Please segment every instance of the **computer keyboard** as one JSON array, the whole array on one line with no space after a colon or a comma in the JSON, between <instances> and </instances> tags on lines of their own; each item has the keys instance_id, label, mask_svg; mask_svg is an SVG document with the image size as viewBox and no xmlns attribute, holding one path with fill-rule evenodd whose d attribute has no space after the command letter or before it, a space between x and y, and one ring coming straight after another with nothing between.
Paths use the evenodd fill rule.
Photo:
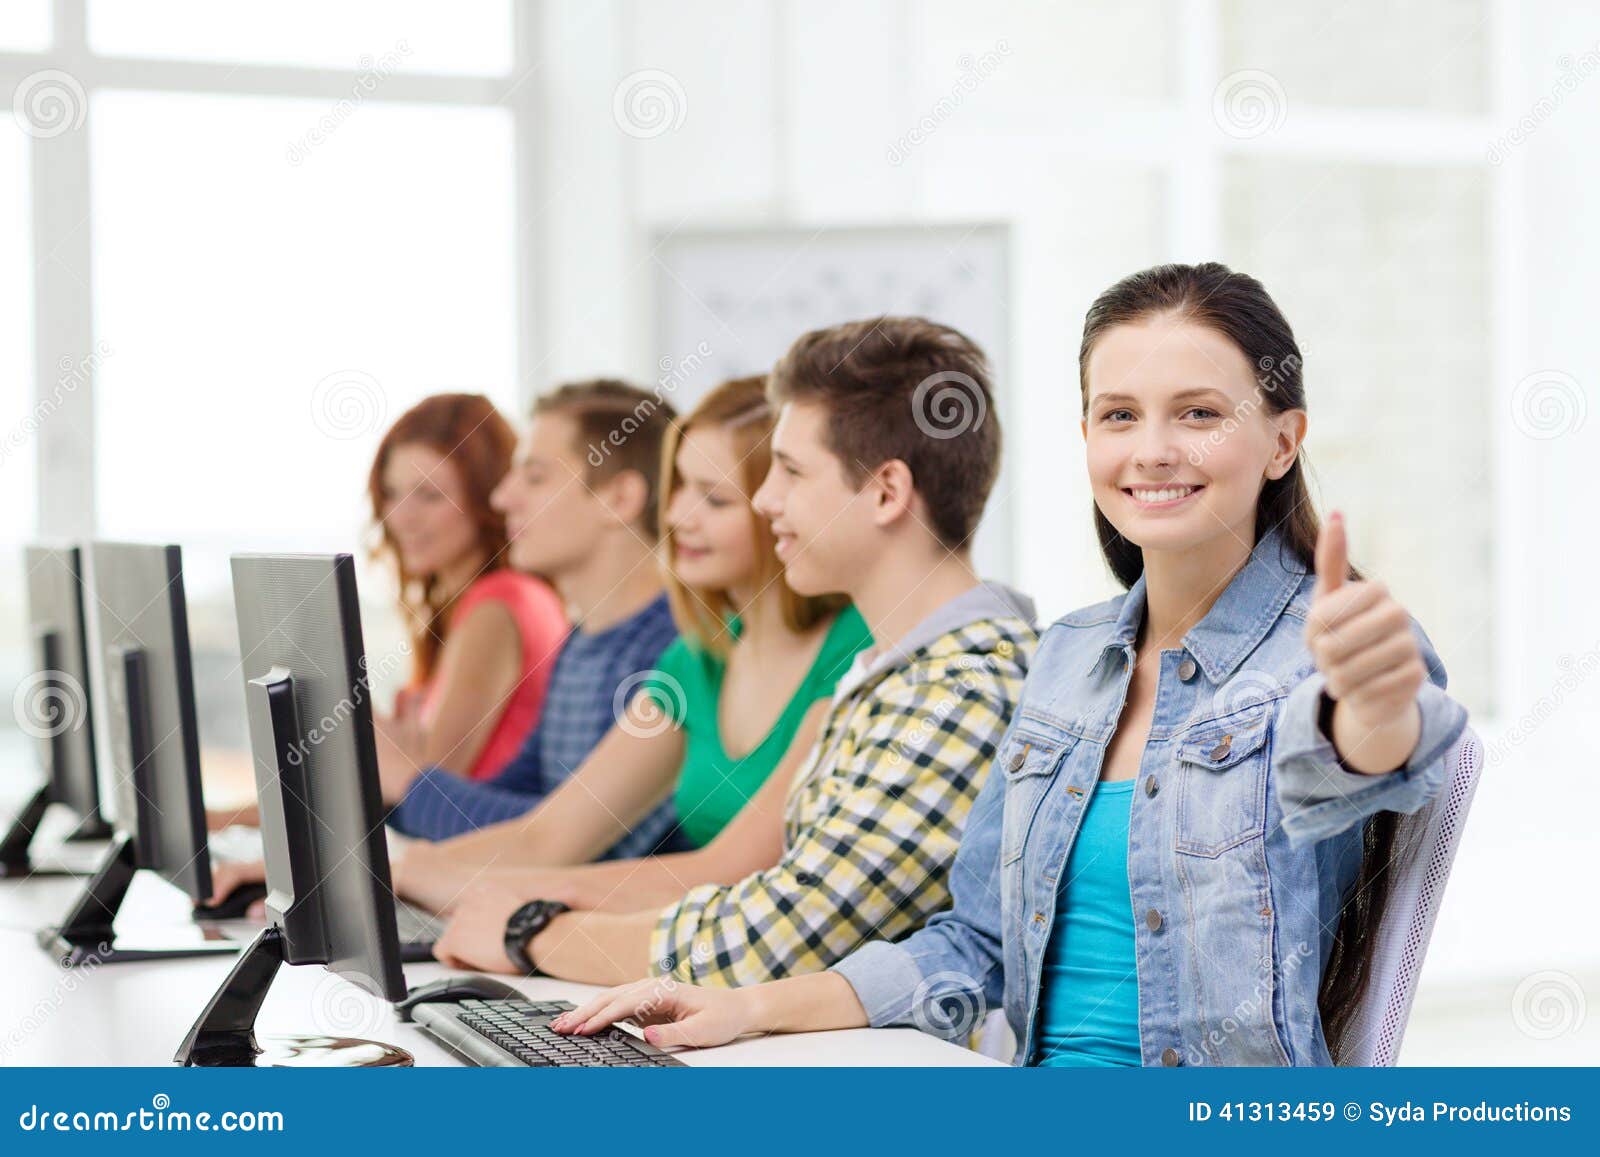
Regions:
<instances>
[{"instance_id":1,"label":"computer keyboard","mask_svg":"<svg viewBox=\"0 0 1600 1157\"><path fill-rule=\"evenodd\" d=\"M225 828L208 833L207 841L209 855L214 863L245 863L262 861L264 857L262 836L258 828L233 824Z\"/></svg>"},{"instance_id":2,"label":"computer keyboard","mask_svg":"<svg viewBox=\"0 0 1600 1157\"><path fill-rule=\"evenodd\" d=\"M501 1067L683 1067L683 1063L669 1054L615 1027L594 1036L563 1035L548 1028L550 1020L576 1006L564 1001L494 1000L471 1000L418 1005L412 1014L416 1023L473 1065Z\"/></svg>"},{"instance_id":3,"label":"computer keyboard","mask_svg":"<svg viewBox=\"0 0 1600 1157\"><path fill-rule=\"evenodd\" d=\"M420 941L434 942L442 934L445 919L397 898L395 902L397 928L401 942Z\"/></svg>"},{"instance_id":4,"label":"computer keyboard","mask_svg":"<svg viewBox=\"0 0 1600 1157\"><path fill-rule=\"evenodd\" d=\"M395 902L396 922L403 963L415 963L433 960L432 949L442 932L446 920L397 898Z\"/></svg>"},{"instance_id":5,"label":"computer keyboard","mask_svg":"<svg viewBox=\"0 0 1600 1157\"><path fill-rule=\"evenodd\" d=\"M441 934L446 920L397 898L395 902L398 935L403 963L419 963L433 960L432 949ZM258 828L236 824L209 834L208 839L210 855L215 863L238 863L259 862L263 859L262 838ZM96 861L100 853L96 848Z\"/></svg>"},{"instance_id":6,"label":"computer keyboard","mask_svg":"<svg viewBox=\"0 0 1600 1157\"><path fill-rule=\"evenodd\" d=\"M433 947L443 932L446 919L397 898L395 902L396 925L403 963L419 963L433 960ZM248 917L242 904L235 910L202 906L196 908L196 919L207 921L247 921L259 929L262 919ZM243 884L229 894L229 898L240 897L240 889L248 890L253 887L257 895L264 895L264 885Z\"/></svg>"}]
</instances>

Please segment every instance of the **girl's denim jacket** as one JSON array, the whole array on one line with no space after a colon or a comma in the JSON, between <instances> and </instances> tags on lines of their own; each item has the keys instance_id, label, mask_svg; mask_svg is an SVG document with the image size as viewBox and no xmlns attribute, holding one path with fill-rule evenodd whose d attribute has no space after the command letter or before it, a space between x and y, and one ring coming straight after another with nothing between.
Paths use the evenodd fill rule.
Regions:
<instances>
[{"instance_id":1,"label":"girl's denim jacket","mask_svg":"<svg viewBox=\"0 0 1600 1157\"><path fill-rule=\"evenodd\" d=\"M1408 763L1389 774L1367 775L1344 769L1317 720L1323 683L1303 639L1315 579L1270 531L1200 623L1183 638L1183 649L1162 651L1152 725L1141 760L1129 820L1128 872L1135 927L1140 1046L1144 1065L1330 1065L1317 1002L1319 982L1337 931L1341 901L1360 870L1364 821L1378 811L1415 812L1443 790L1447 751L1466 727L1466 710L1446 694L1444 668L1420 627L1413 623L1430 676L1420 689L1421 737ZM1044 633L1020 702L967 822L951 877L952 907L900 942L871 942L834 966L851 982L873 1025L911 1024L955 1038L973 1027L976 1013L1001 1004L1018 1042L1014 1064L1037 1062L1035 1023L1060 879L1126 697L1146 592L1142 576L1127 594L1063 617Z\"/></svg>"}]
</instances>

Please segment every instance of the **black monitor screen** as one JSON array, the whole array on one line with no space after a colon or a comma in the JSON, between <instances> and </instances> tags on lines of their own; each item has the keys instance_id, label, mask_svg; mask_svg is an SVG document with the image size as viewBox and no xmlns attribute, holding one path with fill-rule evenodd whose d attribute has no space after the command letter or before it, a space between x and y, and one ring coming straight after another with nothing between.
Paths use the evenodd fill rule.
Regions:
<instances>
[{"instance_id":1,"label":"black monitor screen","mask_svg":"<svg viewBox=\"0 0 1600 1157\"><path fill-rule=\"evenodd\" d=\"M25 550L28 598L29 675L14 699L22 728L38 741L41 763L49 779L52 801L67 805L83 819L99 819L99 803L83 598L81 554L77 547L59 548L32 546Z\"/></svg>"},{"instance_id":2,"label":"black monitor screen","mask_svg":"<svg viewBox=\"0 0 1600 1157\"><path fill-rule=\"evenodd\" d=\"M283 929L285 960L293 964L322 963L378 995L396 1001L404 995L368 686L352 556L238 555L232 558L233 585L267 875L269 918Z\"/></svg>"},{"instance_id":3,"label":"black monitor screen","mask_svg":"<svg viewBox=\"0 0 1600 1157\"><path fill-rule=\"evenodd\" d=\"M90 548L92 607L97 629L116 827L134 837L138 866L158 872L199 901L211 895L211 880L202 792L194 692L180 549L176 546L93 543Z\"/></svg>"}]
</instances>

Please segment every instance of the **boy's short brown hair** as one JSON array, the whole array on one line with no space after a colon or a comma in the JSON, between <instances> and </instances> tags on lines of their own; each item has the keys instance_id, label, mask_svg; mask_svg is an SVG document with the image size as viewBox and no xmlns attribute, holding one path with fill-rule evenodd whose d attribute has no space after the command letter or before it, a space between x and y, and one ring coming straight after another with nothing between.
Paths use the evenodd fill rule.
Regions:
<instances>
[{"instance_id":1,"label":"boy's short brown hair","mask_svg":"<svg viewBox=\"0 0 1600 1157\"><path fill-rule=\"evenodd\" d=\"M629 470L641 474L648 486L647 501L638 521L653 541L660 538L658 514L661 452L668 431L677 416L674 408L657 391L648 391L616 379L596 379L565 384L535 400L532 410L534 416L557 414L574 422L578 431L574 450L588 465L587 480L607 480Z\"/></svg>"},{"instance_id":2,"label":"boy's short brown hair","mask_svg":"<svg viewBox=\"0 0 1600 1157\"><path fill-rule=\"evenodd\" d=\"M843 461L847 477L859 486L882 463L898 459L908 464L915 488L925 501L936 538L952 551L969 545L997 475L1001 451L1001 428L992 403L989 365L981 348L958 330L921 318L885 316L819 329L801 336L775 366L769 378L769 395L774 402L819 402L827 408L827 447Z\"/></svg>"}]
</instances>

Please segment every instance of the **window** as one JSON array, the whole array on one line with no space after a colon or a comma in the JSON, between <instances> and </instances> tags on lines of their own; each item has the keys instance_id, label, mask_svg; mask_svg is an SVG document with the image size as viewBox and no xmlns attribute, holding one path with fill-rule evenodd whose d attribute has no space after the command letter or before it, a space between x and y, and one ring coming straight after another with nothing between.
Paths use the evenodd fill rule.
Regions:
<instances>
[{"instance_id":1,"label":"window","mask_svg":"<svg viewBox=\"0 0 1600 1157\"><path fill-rule=\"evenodd\" d=\"M1225 166L1224 259L1260 278L1293 324L1305 359L1310 427L1307 448L1319 510L1336 505L1349 516L1353 558L1384 580L1415 613L1446 660L1452 692L1478 715L1489 705L1491 668L1493 503L1490 445L1489 261L1486 250L1487 176L1481 167L1391 167L1334 162L1234 159ZM1426 431L1428 453L1417 453L1418 430Z\"/></svg>"},{"instance_id":2,"label":"window","mask_svg":"<svg viewBox=\"0 0 1600 1157\"><path fill-rule=\"evenodd\" d=\"M306 66L339 69L390 69L420 72L501 75L510 71L513 44L510 0L359 0L276 0L271 4L213 0L93 0L89 12L89 40L94 52L108 55Z\"/></svg>"},{"instance_id":3,"label":"window","mask_svg":"<svg viewBox=\"0 0 1600 1157\"><path fill-rule=\"evenodd\" d=\"M36 52L48 48L51 41L51 0L6 0L4 18L0 23L0 51L17 52Z\"/></svg>"},{"instance_id":4,"label":"window","mask_svg":"<svg viewBox=\"0 0 1600 1157\"><path fill-rule=\"evenodd\" d=\"M1340 4L1308 7L1275 0L1225 0L1222 9L1224 75L1255 68L1269 71L1295 106L1335 106L1353 109L1405 109L1455 115L1483 114L1489 107L1488 4L1483 0L1414 0L1401 5L1384 0L1345 0Z\"/></svg>"},{"instance_id":5,"label":"window","mask_svg":"<svg viewBox=\"0 0 1600 1157\"><path fill-rule=\"evenodd\" d=\"M191 0L85 1L86 24L68 18L57 41L50 0L13 0L0 21L0 77L13 101L0 102L0 545L0 676L8 693L25 668L20 545L36 536L65 538L92 524L96 536L183 544L203 737L208 748L244 746L243 720L227 554L240 548L351 551L365 563L369 526L363 496L370 456L385 426L424 394L450 388L486 392L507 411L519 408L513 110L504 97L515 54L511 0L463 0L446 6L415 0L289 0L271 5ZM93 349L38 353L62 364L63 390L86 379L79 362L93 361L94 486L72 464L39 455L28 431L47 415L32 369L35 307L46 343L86 331L93 312ZM401 641L387 574L362 568L368 650L394 649ZM34 302L34 230L63 228L82 217L91 244L40 255L59 264L47 299ZM43 121L30 136L12 123L11 104ZM35 522L36 496L54 494L46 526ZM33 189L55 219L33 212ZM105 58L142 59L135 70Z\"/></svg>"},{"instance_id":6,"label":"window","mask_svg":"<svg viewBox=\"0 0 1600 1157\"><path fill-rule=\"evenodd\" d=\"M39 422L47 419L35 398L33 353L32 268L29 216L29 161L26 138L8 112L0 116L0 688L8 697L24 675L31 651L26 637L24 576L21 547L33 537L35 521L35 453L33 436ZM12 710L0 711L0 755L25 761Z\"/></svg>"},{"instance_id":7,"label":"window","mask_svg":"<svg viewBox=\"0 0 1600 1157\"><path fill-rule=\"evenodd\" d=\"M513 179L509 115L499 109L363 105L296 161L285 148L328 111L325 101L108 92L92 104L96 337L108 347L97 381L97 510L103 537L183 544L203 738L244 744L227 555L236 549L353 551L365 562L368 525L365 485L373 451L387 426L422 396L450 388L488 393L509 414L516 410ZM399 645L388 575L367 568L361 575L370 656Z\"/></svg>"}]
</instances>

